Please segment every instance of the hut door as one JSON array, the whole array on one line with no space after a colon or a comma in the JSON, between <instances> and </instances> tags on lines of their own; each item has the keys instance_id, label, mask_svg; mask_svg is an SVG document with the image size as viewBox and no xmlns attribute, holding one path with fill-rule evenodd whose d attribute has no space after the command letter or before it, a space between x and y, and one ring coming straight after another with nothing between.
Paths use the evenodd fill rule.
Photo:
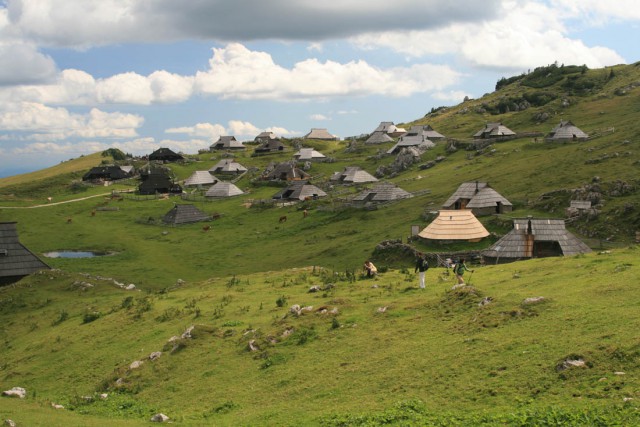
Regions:
<instances>
[{"instance_id":1,"label":"hut door","mask_svg":"<svg viewBox=\"0 0 640 427\"><path fill-rule=\"evenodd\" d=\"M496 201L496 212L497 214L501 214L502 212L502 204L499 200L497 203Z\"/></svg>"}]
</instances>

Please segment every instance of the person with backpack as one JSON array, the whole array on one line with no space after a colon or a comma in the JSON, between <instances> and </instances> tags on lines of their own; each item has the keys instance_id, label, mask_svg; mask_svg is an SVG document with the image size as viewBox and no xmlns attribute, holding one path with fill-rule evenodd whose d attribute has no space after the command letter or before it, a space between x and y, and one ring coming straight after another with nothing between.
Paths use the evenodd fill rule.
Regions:
<instances>
[{"instance_id":1,"label":"person with backpack","mask_svg":"<svg viewBox=\"0 0 640 427\"><path fill-rule=\"evenodd\" d=\"M457 282L459 284L465 284L463 277L465 271L469 271L473 273L474 270L472 270L468 269L465 263L465 259L463 258L462 258L455 264L454 268L454 272L456 276Z\"/></svg>"},{"instance_id":2,"label":"person with backpack","mask_svg":"<svg viewBox=\"0 0 640 427\"><path fill-rule=\"evenodd\" d=\"M429 267L428 262L425 255L421 253L419 253L417 258L415 267L414 272L419 272L419 289L425 289L425 274Z\"/></svg>"}]
</instances>

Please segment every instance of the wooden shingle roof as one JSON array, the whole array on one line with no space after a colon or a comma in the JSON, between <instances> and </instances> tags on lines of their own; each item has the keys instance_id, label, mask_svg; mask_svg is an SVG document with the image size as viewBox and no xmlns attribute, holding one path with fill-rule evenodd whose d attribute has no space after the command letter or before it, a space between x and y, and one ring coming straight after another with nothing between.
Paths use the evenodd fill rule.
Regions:
<instances>
[{"instance_id":1,"label":"wooden shingle roof","mask_svg":"<svg viewBox=\"0 0 640 427\"><path fill-rule=\"evenodd\" d=\"M326 128L312 128L310 132L303 137L305 139L331 140L338 140L339 138L329 133Z\"/></svg>"},{"instance_id":2,"label":"wooden shingle roof","mask_svg":"<svg viewBox=\"0 0 640 427\"><path fill-rule=\"evenodd\" d=\"M305 181L293 181L288 187L280 191L273 196L272 199L289 200L304 200L308 198L313 199L328 196L325 192L316 186L308 183Z\"/></svg>"},{"instance_id":3,"label":"wooden shingle roof","mask_svg":"<svg viewBox=\"0 0 640 427\"><path fill-rule=\"evenodd\" d=\"M357 202L383 202L403 199L412 197L412 194L402 189L391 183L384 182L376 185L371 189L364 190L352 199Z\"/></svg>"},{"instance_id":4,"label":"wooden shingle roof","mask_svg":"<svg viewBox=\"0 0 640 427\"><path fill-rule=\"evenodd\" d=\"M0 222L0 283L11 283L18 280L23 277L42 269L47 269L51 268L20 243L15 222Z\"/></svg>"},{"instance_id":5,"label":"wooden shingle roof","mask_svg":"<svg viewBox=\"0 0 640 427\"><path fill-rule=\"evenodd\" d=\"M477 219L470 210L440 210L437 218L417 235L423 238L433 240L461 240L476 241L489 236L489 232L485 228Z\"/></svg>"},{"instance_id":6,"label":"wooden shingle roof","mask_svg":"<svg viewBox=\"0 0 640 427\"><path fill-rule=\"evenodd\" d=\"M194 171L191 176L190 176L184 181L184 185L187 186L210 185L215 184L219 180L208 171Z\"/></svg>"},{"instance_id":7,"label":"wooden shingle roof","mask_svg":"<svg viewBox=\"0 0 640 427\"><path fill-rule=\"evenodd\" d=\"M330 180L333 181L347 183L359 183L374 182L379 180L375 177L359 167L355 166L345 167L344 172L336 172L331 176Z\"/></svg>"},{"instance_id":8,"label":"wooden shingle roof","mask_svg":"<svg viewBox=\"0 0 640 427\"><path fill-rule=\"evenodd\" d=\"M211 198L217 198L230 197L244 194L244 192L234 184L229 182L219 181L211 187L209 189L204 196Z\"/></svg>"},{"instance_id":9,"label":"wooden shingle roof","mask_svg":"<svg viewBox=\"0 0 640 427\"><path fill-rule=\"evenodd\" d=\"M369 137L365 142L365 143L370 144L376 144L388 142L392 142L393 140L389 135L387 132L381 131L377 131L376 129Z\"/></svg>"},{"instance_id":10,"label":"wooden shingle roof","mask_svg":"<svg viewBox=\"0 0 640 427\"><path fill-rule=\"evenodd\" d=\"M588 139L588 135L576 126L570 121L561 121L550 133L547 137L547 139L552 140L583 140Z\"/></svg>"},{"instance_id":11,"label":"wooden shingle roof","mask_svg":"<svg viewBox=\"0 0 640 427\"><path fill-rule=\"evenodd\" d=\"M215 165L211 168L209 170L210 173L219 173L238 174L246 172L248 169L233 159L222 159Z\"/></svg>"},{"instance_id":12,"label":"wooden shingle roof","mask_svg":"<svg viewBox=\"0 0 640 427\"><path fill-rule=\"evenodd\" d=\"M294 154L294 158L300 161L324 159L326 156L320 152L312 148L301 148L298 152Z\"/></svg>"},{"instance_id":13,"label":"wooden shingle roof","mask_svg":"<svg viewBox=\"0 0 640 427\"><path fill-rule=\"evenodd\" d=\"M162 221L167 224L176 225L210 220L212 218L198 209L193 205L188 204L180 205L176 204L163 218Z\"/></svg>"},{"instance_id":14,"label":"wooden shingle roof","mask_svg":"<svg viewBox=\"0 0 640 427\"><path fill-rule=\"evenodd\" d=\"M513 220L513 229L481 254L484 256L494 258L505 258L518 259L531 257L531 247L527 245L527 238L528 230L530 230L534 242L557 242L559 245L564 256L568 256L591 252L591 249L579 239L565 228L565 223L563 219L544 219L522 218Z\"/></svg>"}]
</instances>

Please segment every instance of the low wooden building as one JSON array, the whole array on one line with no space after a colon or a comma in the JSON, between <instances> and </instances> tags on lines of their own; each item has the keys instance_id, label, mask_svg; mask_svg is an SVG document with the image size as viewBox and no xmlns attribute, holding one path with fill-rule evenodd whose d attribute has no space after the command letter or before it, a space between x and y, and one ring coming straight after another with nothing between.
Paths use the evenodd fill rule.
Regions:
<instances>
[{"instance_id":1,"label":"low wooden building","mask_svg":"<svg viewBox=\"0 0 640 427\"><path fill-rule=\"evenodd\" d=\"M273 166L273 167L268 169L262 176L262 179L266 180L277 181L287 181L308 180L311 175L296 166L295 163L289 162L284 162Z\"/></svg>"},{"instance_id":2,"label":"low wooden building","mask_svg":"<svg viewBox=\"0 0 640 427\"><path fill-rule=\"evenodd\" d=\"M165 224L174 225L179 225L204 221L209 221L211 217L198 209L194 205L188 204L176 204L170 211L165 214L162 220Z\"/></svg>"},{"instance_id":3,"label":"low wooden building","mask_svg":"<svg viewBox=\"0 0 640 427\"><path fill-rule=\"evenodd\" d=\"M149 160L152 161L167 162L165 163L179 161L185 158L181 155L174 152L168 148L160 148L149 155Z\"/></svg>"},{"instance_id":4,"label":"low wooden building","mask_svg":"<svg viewBox=\"0 0 640 427\"><path fill-rule=\"evenodd\" d=\"M474 215L478 216L507 213L512 212L513 208L512 203L497 192L497 191L490 187L488 183L476 181L462 183L449 199L443 204L442 208L451 210L456 209L470 209Z\"/></svg>"},{"instance_id":5,"label":"low wooden building","mask_svg":"<svg viewBox=\"0 0 640 427\"><path fill-rule=\"evenodd\" d=\"M241 189L231 182L219 181L208 189L209 190L205 193L205 197L210 198L223 198L236 196L245 194Z\"/></svg>"},{"instance_id":6,"label":"low wooden building","mask_svg":"<svg viewBox=\"0 0 640 427\"><path fill-rule=\"evenodd\" d=\"M347 167L341 172L336 172L330 177L330 181L337 183L354 184L358 184L378 181L379 180L366 171L357 166L350 166L352 167Z\"/></svg>"},{"instance_id":7,"label":"low wooden building","mask_svg":"<svg viewBox=\"0 0 640 427\"><path fill-rule=\"evenodd\" d=\"M425 150L435 147L435 143L429 139L427 135L428 133L423 126L412 126L409 131L401 136L393 147L387 151L387 154L394 154L398 152L403 148L408 147L418 147Z\"/></svg>"},{"instance_id":8,"label":"low wooden building","mask_svg":"<svg viewBox=\"0 0 640 427\"><path fill-rule=\"evenodd\" d=\"M120 166L112 165L106 166L100 166L94 167L85 174L82 178L83 181L100 182L112 181L124 179L129 178L132 176L133 167L126 169Z\"/></svg>"},{"instance_id":9,"label":"low wooden building","mask_svg":"<svg viewBox=\"0 0 640 427\"><path fill-rule=\"evenodd\" d=\"M484 128L479 131L473 135L474 138L479 139L497 138L510 137L515 137L516 133L511 130L501 123L487 123Z\"/></svg>"},{"instance_id":10,"label":"low wooden building","mask_svg":"<svg viewBox=\"0 0 640 427\"><path fill-rule=\"evenodd\" d=\"M236 140L235 136L220 136L219 139L210 146L210 150L245 150L246 148L242 142Z\"/></svg>"},{"instance_id":11,"label":"low wooden building","mask_svg":"<svg viewBox=\"0 0 640 427\"><path fill-rule=\"evenodd\" d=\"M234 175L239 175L244 173L248 171L246 167L235 161L235 159L224 159L219 161L216 165L209 169L209 172L213 174Z\"/></svg>"},{"instance_id":12,"label":"low wooden building","mask_svg":"<svg viewBox=\"0 0 640 427\"><path fill-rule=\"evenodd\" d=\"M317 199L318 198L328 196L325 192L316 186L308 183L307 181L294 181L286 188L275 194L272 198L276 200L280 200L297 201Z\"/></svg>"},{"instance_id":13,"label":"low wooden building","mask_svg":"<svg viewBox=\"0 0 640 427\"><path fill-rule=\"evenodd\" d=\"M442 242L461 240L472 242L476 242L481 240L490 234L470 210L440 210L438 216L424 229L418 233L418 236L424 239Z\"/></svg>"},{"instance_id":14,"label":"low wooden building","mask_svg":"<svg viewBox=\"0 0 640 427\"><path fill-rule=\"evenodd\" d=\"M217 178L208 171L195 171L184 181L183 185L186 187L195 187L199 188L212 185L219 181Z\"/></svg>"},{"instance_id":15,"label":"low wooden building","mask_svg":"<svg viewBox=\"0 0 640 427\"><path fill-rule=\"evenodd\" d=\"M533 258L561 256L569 256L591 252L590 248L565 228L565 221L561 219L545 219L521 218L513 220L513 229L489 248L483 251L482 255L486 262L491 263L507 262Z\"/></svg>"},{"instance_id":16,"label":"low wooden building","mask_svg":"<svg viewBox=\"0 0 640 427\"><path fill-rule=\"evenodd\" d=\"M324 161L326 158L326 156L320 152L312 148L301 148L298 152L294 154L294 159L297 161Z\"/></svg>"},{"instance_id":17,"label":"low wooden building","mask_svg":"<svg viewBox=\"0 0 640 427\"><path fill-rule=\"evenodd\" d=\"M364 190L353 198L353 202L357 204L364 204L362 205L381 203L404 199L412 197L412 194L391 183L384 182L375 185L373 188Z\"/></svg>"},{"instance_id":18,"label":"low wooden building","mask_svg":"<svg viewBox=\"0 0 640 427\"><path fill-rule=\"evenodd\" d=\"M555 142L578 141L582 141L586 140L590 137L570 121L560 121L560 123L550 131L550 133L544 138L548 141Z\"/></svg>"},{"instance_id":19,"label":"low wooden building","mask_svg":"<svg viewBox=\"0 0 640 427\"><path fill-rule=\"evenodd\" d=\"M0 222L0 286L14 283L26 276L43 269L51 269L48 265L43 262L33 253L20 243L16 226L16 222Z\"/></svg>"},{"instance_id":20,"label":"low wooden building","mask_svg":"<svg viewBox=\"0 0 640 427\"><path fill-rule=\"evenodd\" d=\"M312 128L310 132L303 137L304 139L327 140L334 141L339 139L338 137L329 133L326 128Z\"/></svg>"}]
</instances>

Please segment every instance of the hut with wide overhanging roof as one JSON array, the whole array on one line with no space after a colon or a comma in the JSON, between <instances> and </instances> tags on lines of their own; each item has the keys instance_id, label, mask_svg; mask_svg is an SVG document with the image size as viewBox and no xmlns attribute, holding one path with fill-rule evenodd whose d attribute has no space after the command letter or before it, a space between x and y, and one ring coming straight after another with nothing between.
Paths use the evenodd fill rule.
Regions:
<instances>
[{"instance_id":1,"label":"hut with wide overhanging roof","mask_svg":"<svg viewBox=\"0 0 640 427\"><path fill-rule=\"evenodd\" d=\"M513 226L512 230L487 249L481 252L486 262L492 263L507 262L534 258L560 256L571 256L591 252L588 246L565 228L565 221L561 219L548 219L521 218L513 220Z\"/></svg>"},{"instance_id":2,"label":"hut with wide overhanging roof","mask_svg":"<svg viewBox=\"0 0 640 427\"><path fill-rule=\"evenodd\" d=\"M260 143L260 146L256 147L255 152L260 154L269 153L280 152L285 150L285 146L277 136L272 132L263 132L255 138L256 142Z\"/></svg>"},{"instance_id":3,"label":"hut with wide overhanging roof","mask_svg":"<svg viewBox=\"0 0 640 427\"><path fill-rule=\"evenodd\" d=\"M219 181L219 182L210 187L205 194L205 197L210 198L223 198L237 196L245 194L241 189L231 182Z\"/></svg>"},{"instance_id":4,"label":"hut with wide overhanging roof","mask_svg":"<svg viewBox=\"0 0 640 427\"><path fill-rule=\"evenodd\" d=\"M169 193L174 194L182 193L182 189L179 184L173 182L170 176L163 173L151 173L141 182L138 188L138 192L142 195L165 194Z\"/></svg>"},{"instance_id":5,"label":"hut with wide overhanging roof","mask_svg":"<svg viewBox=\"0 0 640 427\"><path fill-rule=\"evenodd\" d=\"M165 224L174 225L178 225L198 222L211 220L211 216L206 214L193 205L189 204L176 204L170 211L165 214L162 220Z\"/></svg>"},{"instance_id":6,"label":"hut with wide overhanging roof","mask_svg":"<svg viewBox=\"0 0 640 427\"><path fill-rule=\"evenodd\" d=\"M582 141L586 140L590 137L570 121L561 121L557 126L553 128L551 132L545 137L545 140L553 142L576 141Z\"/></svg>"},{"instance_id":7,"label":"hut with wide overhanging roof","mask_svg":"<svg viewBox=\"0 0 640 427\"><path fill-rule=\"evenodd\" d=\"M262 176L262 179L274 181L286 181L307 180L310 178L310 174L297 167L294 162L283 162L268 168Z\"/></svg>"},{"instance_id":8,"label":"hut with wide overhanging roof","mask_svg":"<svg viewBox=\"0 0 640 427\"><path fill-rule=\"evenodd\" d=\"M374 131L365 142L367 144L379 144L389 142L393 142L393 138L387 133L383 131Z\"/></svg>"},{"instance_id":9,"label":"hut with wide overhanging roof","mask_svg":"<svg viewBox=\"0 0 640 427\"><path fill-rule=\"evenodd\" d=\"M435 147L435 143L428 139L427 134L423 126L412 126L409 131L400 137L395 145L387 151L387 154L393 154L400 151L402 148L409 147L417 147L424 150Z\"/></svg>"},{"instance_id":10,"label":"hut with wide overhanging roof","mask_svg":"<svg viewBox=\"0 0 640 427\"><path fill-rule=\"evenodd\" d=\"M473 135L474 138L479 139L499 138L508 137L515 137L516 133L501 123L487 123L484 128L480 130Z\"/></svg>"},{"instance_id":11,"label":"hut with wide overhanging roof","mask_svg":"<svg viewBox=\"0 0 640 427\"><path fill-rule=\"evenodd\" d=\"M242 150L247 149L242 142L236 140L235 136L219 136L219 139L210 146L210 150Z\"/></svg>"},{"instance_id":12,"label":"hut with wide overhanging roof","mask_svg":"<svg viewBox=\"0 0 640 427\"><path fill-rule=\"evenodd\" d=\"M235 175L239 175L248 171L246 167L235 161L235 159L222 159L215 165L209 169L209 173L216 174Z\"/></svg>"},{"instance_id":13,"label":"hut with wide overhanging roof","mask_svg":"<svg viewBox=\"0 0 640 427\"><path fill-rule=\"evenodd\" d=\"M297 161L322 161L326 160L326 156L320 152L312 148L301 148L298 152L294 154L294 159Z\"/></svg>"},{"instance_id":14,"label":"hut with wide overhanging roof","mask_svg":"<svg viewBox=\"0 0 640 427\"><path fill-rule=\"evenodd\" d=\"M470 210L441 210L436 218L424 229L418 233L418 236L425 239L442 242L463 240L471 242L478 242L490 234Z\"/></svg>"},{"instance_id":15,"label":"hut with wide overhanging roof","mask_svg":"<svg viewBox=\"0 0 640 427\"><path fill-rule=\"evenodd\" d=\"M422 125L423 130L424 134L429 140L433 141L437 141L445 139L446 137L433 129L431 125Z\"/></svg>"},{"instance_id":16,"label":"hut with wide overhanging roof","mask_svg":"<svg viewBox=\"0 0 640 427\"><path fill-rule=\"evenodd\" d=\"M125 169L123 167L115 165L110 165L106 166L98 166L94 167L85 174L82 178L83 181L90 181L94 182L99 181L112 181L129 178L132 176L133 167Z\"/></svg>"},{"instance_id":17,"label":"hut with wide overhanging roof","mask_svg":"<svg viewBox=\"0 0 640 427\"><path fill-rule=\"evenodd\" d=\"M338 137L329 133L326 128L312 128L310 132L303 137L303 139L327 140L335 141L340 139Z\"/></svg>"},{"instance_id":18,"label":"hut with wide overhanging roof","mask_svg":"<svg viewBox=\"0 0 640 427\"><path fill-rule=\"evenodd\" d=\"M263 131L258 135L254 138L254 142L262 144L271 141L279 139L275 133L270 131Z\"/></svg>"},{"instance_id":19,"label":"hut with wide overhanging roof","mask_svg":"<svg viewBox=\"0 0 640 427\"><path fill-rule=\"evenodd\" d=\"M462 183L449 199L442 205L442 208L451 210L456 209L470 209L477 216L506 213L512 212L513 208L512 203L497 192L497 191L490 187L488 183L476 181Z\"/></svg>"},{"instance_id":20,"label":"hut with wide overhanging roof","mask_svg":"<svg viewBox=\"0 0 640 427\"><path fill-rule=\"evenodd\" d=\"M388 182L384 182L375 185L373 188L364 190L354 197L352 201L357 204L372 204L389 202L408 198L412 197L412 194L393 184Z\"/></svg>"},{"instance_id":21,"label":"hut with wide overhanging roof","mask_svg":"<svg viewBox=\"0 0 640 427\"><path fill-rule=\"evenodd\" d=\"M208 171L195 171L184 181L183 185L186 187L196 187L200 188L204 186L209 186L214 184L219 181L219 180Z\"/></svg>"},{"instance_id":22,"label":"hut with wide overhanging roof","mask_svg":"<svg viewBox=\"0 0 640 427\"><path fill-rule=\"evenodd\" d=\"M17 229L16 222L0 222L0 285L12 284L29 275L43 269L51 269L48 265L43 262L34 254L28 249L20 243Z\"/></svg>"},{"instance_id":23,"label":"hut with wide overhanging roof","mask_svg":"<svg viewBox=\"0 0 640 427\"><path fill-rule=\"evenodd\" d=\"M174 162L179 161L185 158L181 155L174 152L168 148L160 148L149 155L149 160L151 161L170 162Z\"/></svg>"},{"instance_id":24,"label":"hut with wide overhanging roof","mask_svg":"<svg viewBox=\"0 0 640 427\"><path fill-rule=\"evenodd\" d=\"M307 181L292 181L288 187L276 193L272 198L276 200L296 201L309 200L327 196L325 192L316 186L308 183Z\"/></svg>"},{"instance_id":25,"label":"hut with wide overhanging roof","mask_svg":"<svg viewBox=\"0 0 640 427\"><path fill-rule=\"evenodd\" d=\"M347 167L341 172L336 172L330 177L330 181L338 183L353 184L358 184L378 181L379 180L366 171L357 166L350 166L352 167Z\"/></svg>"}]
</instances>

